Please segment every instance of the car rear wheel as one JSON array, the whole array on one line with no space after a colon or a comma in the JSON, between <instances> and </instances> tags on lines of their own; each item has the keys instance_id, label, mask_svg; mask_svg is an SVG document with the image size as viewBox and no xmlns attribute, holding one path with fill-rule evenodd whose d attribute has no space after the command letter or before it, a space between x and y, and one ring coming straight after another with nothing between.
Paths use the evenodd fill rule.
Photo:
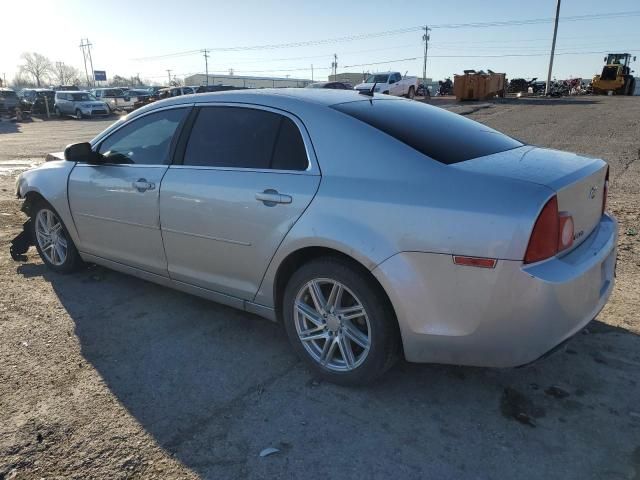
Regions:
<instances>
[{"instance_id":1,"label":"car rear wheel","mask_svg":"<svg viewBox=\"0 0 640 480\"><path fill-rule=\"evenodd\" d=\"M410 86L409 89L407 97L413 100L415 97L415 90L413 86Z\"/></svg>"},{"instance_id":2,"label":"car rear wheel","mask_svg":"<svg viewBox=\"0 0 640 480\"><path fill-rule=\"evenodd\" d=\"M295 351L317 375L331 382L348 385L367 384L382 375L396 360L399 348L399 339L395 317L379 286L369 277L368 273L345 261L329 257L310 261L294 273L286 288L282 308L285 326L289 339Z\"/></svg>"},{"instance_id":3,"label":"car rear wheel","mask_svg":"<svg viewBox=\"0 0 640 480\"><path fill-rule=\"evenodd\" d=\"M82 261L74 244L67 230L59 216L51 206L44 201L35 206L31 222L33 239L39 254L44 263L52 270L59 273L68 273L73 271L81 266Z\"/></svg>"}]
</instances>

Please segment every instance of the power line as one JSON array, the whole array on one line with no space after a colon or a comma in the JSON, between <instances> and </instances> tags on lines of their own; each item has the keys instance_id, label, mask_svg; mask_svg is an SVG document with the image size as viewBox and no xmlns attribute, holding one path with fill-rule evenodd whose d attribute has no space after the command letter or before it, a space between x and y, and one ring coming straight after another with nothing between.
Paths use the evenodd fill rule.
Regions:
<instances>
[{"instance_id":1,"label":"power line","mask_svg":"<svg viewBox=\"0 0 640 480\"><path fill-rule=\"evenodd\" d=\"M338 43L405 34L424 30L424 26L416 26L398 29L323 39L293 42L273 44L208 48L210 51L225 52L266 50L309 46ZM431 25L430 28L435 29L487 28L517 26L541 24L554 22L555 18L537 18L535 19L528 19L488 22L481 22L449 24ZM640 10L571 16L562 17L560 21L567 22L584 21L625 17L640 16ZM138 61L185 56L200 53L200 50L187 50L168 54L136 58L132 60Z\"/></svg>"}]
</instances>

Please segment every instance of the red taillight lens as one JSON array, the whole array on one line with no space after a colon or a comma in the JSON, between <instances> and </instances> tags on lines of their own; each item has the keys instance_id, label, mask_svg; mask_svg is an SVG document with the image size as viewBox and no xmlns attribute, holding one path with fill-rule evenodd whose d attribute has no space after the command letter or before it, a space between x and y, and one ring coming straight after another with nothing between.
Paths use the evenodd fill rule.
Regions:
<instances>
[{"instance_id":1,"label":"red taillight lens","mask_svg":"<svg viewBox=\"0 0 640 480\"><path fill-rule=\"evenodd\" d=\"M607 205L608 190L609 184L609 167L607 167L607 171L606 173L603 191L602 206L602 214L604 215Z\"/></svg>"},{"instance_id":2,"label":"red taillight lens","mask_svg":"<svg viewBox=\"0 0 640 480\"><path fill-rule=\"evenodd\" d=\"M546 203L539 216L534 226L525 255L524 263L531 263L543 260L551 257L573 245L574 237L574 224L572 216L566 212L558 212L557 196L554 196Z\"/></svg>"},{"instance_id":3,"label":"red taillight lens","mask_svg":"<svg viewBox=\"0 0 640 480\"><path fill-rule=\"evenodd\" d=\"M556 254L558 250L559 230L559 217L557 199L554 195L546 204L542 210L534 226L525 255L524 263L533 263L550 257Z\"/></svg>"}]
</instances>

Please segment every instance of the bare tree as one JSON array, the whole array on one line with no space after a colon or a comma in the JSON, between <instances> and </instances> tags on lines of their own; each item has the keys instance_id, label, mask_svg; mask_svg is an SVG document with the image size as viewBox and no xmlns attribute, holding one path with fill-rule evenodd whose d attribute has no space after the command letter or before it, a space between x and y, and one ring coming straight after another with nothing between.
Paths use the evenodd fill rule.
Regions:
<instances>
[{"instance_id":1,"label":"bare tree","mask_svg":"<svg viewBox=\"0 0 640 480\"><path fill-rule=\"evenodd\" d=\"M24 88L31 88L36 86L34 82L23 73L22 72L18 72L13 79L11 83L12 88L16 90L20 90Z\"/></svg>"},{"instance_id":2,"label":"bare tree","mask_svg":"<svg viewBox=\"0 0 640 480\"><path fill-rule=\"evenodd\" d=\"M76 68L70 65L66 65L62 62L56 62L53 68L53 74L56 81L59 85L79 85L81 82L81 75L80 71Z\"/></svg>"},{"instance_id":3,"label":"bare tree","mask_svg":"<svg viewBox=\"0 0 640 480\"><path fill-rule=\"evenodd\" d=\"M32 53L27 52L22 54L22 58L25 63L20 66L20 71L31 75L35 81L37 86L40 87L42 82L46 80L52 71L52 65L50 60L43 55L34 52Z\"/></svg>"}]
</instances>

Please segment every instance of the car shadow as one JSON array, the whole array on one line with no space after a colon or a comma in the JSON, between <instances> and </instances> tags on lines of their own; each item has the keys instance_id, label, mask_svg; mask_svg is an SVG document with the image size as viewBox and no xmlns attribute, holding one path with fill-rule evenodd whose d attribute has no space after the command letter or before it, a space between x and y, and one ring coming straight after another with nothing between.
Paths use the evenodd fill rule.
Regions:
<instances>
[{"instance_id":1,"label":"car shadow","mask_svg":"<svg viewBox=\"0 0 640 480\"><path fill-rule=\"evenodd\" d=\"M614 457L625 469L635 465L623 453L636 447L639 421L629 417L629 409L637 409L640 338L628 331L596 321L554 355L519 369L495 369L399 363L379 382L364 388L345 388L315 380L291 352L282 328L258 317L95 266L72 275L53 274L40 263L25 263L16 268L19 275L45 278L72 319L83 357L95 368L112 393L162 448L203 478L299 477L308 472L314 478L376 477L421 478L427 471L439 478L549 477L558 478L593 478L610 474ZM259 457L259 452L269 446L281 451L268 459Z\"/></svg>"}]
</instances>

